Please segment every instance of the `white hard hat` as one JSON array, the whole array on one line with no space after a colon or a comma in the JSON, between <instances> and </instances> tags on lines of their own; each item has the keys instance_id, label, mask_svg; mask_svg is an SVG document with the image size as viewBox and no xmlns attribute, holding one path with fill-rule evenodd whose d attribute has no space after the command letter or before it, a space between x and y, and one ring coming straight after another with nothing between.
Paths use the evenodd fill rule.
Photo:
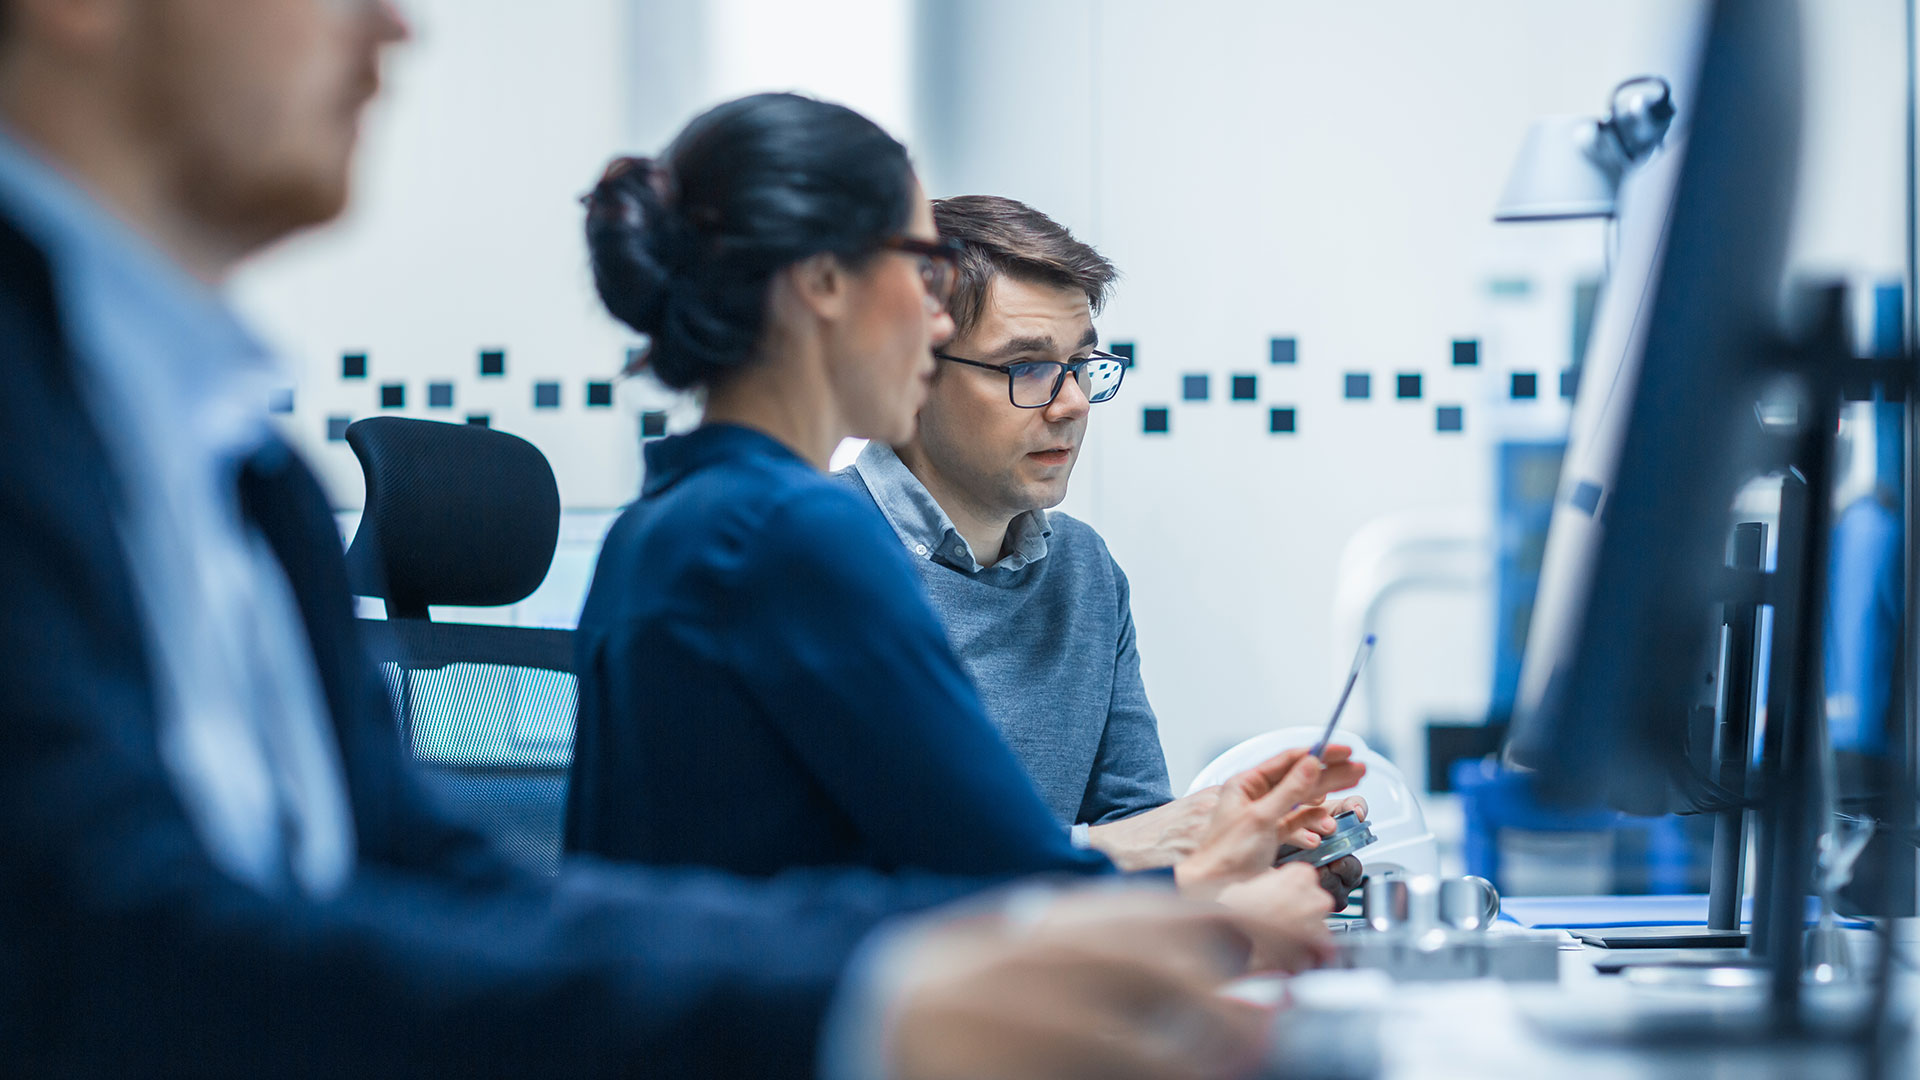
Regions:
<instances>
[{"instance_id":1,"label":"white hard hat","mask_svg":"<svg viewBox=\"0 0 1920 1080\"><path fill-rule=\"evenodd\" d=\"M1356 854L1368 872L1399 870L1411 875L1436 875L1440 871L1437 841L1425 823L1423 811L1398 767L1368 747L1361 735L1338 731L1331 742L1352 747L1353 757L1366 765L1366 774L1352 792L1364 798L1368 806L1367 821L1377 840ZM1219 784L1285 750L1312 746L1320 738L1322 728L1290 727L1255 736L1227 750L1199 772L1188 789L1188 794Z\"/></svg>"}]
</instances>

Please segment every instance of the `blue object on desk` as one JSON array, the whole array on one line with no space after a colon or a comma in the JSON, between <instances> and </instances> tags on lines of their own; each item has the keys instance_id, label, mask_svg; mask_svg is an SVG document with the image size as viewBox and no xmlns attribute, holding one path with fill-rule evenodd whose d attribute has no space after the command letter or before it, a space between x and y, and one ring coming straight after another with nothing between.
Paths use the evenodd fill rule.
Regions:
<instances>
[{"instance_id":1,"label":"blue object on desk","mask_svg":"<svg viewBox=\"0 0 1920 1080\"><path fill-rule=\"evenodd\" d=\"M1709 899L1704 893L1679 895L1530 897L1507 897L1502 899L1502 917L1532 929L1588 929L1606 927L1641 927L1706 925ZM1818 919L1818 901L1808 896L1806 918L1810 925ZM1871 928L1870 922L1842 919L1838 924L1854 928ZM1751 897L1743 901L1742 925L1751 920Z\"/></svg>"},{"instance_id":2,"label":"blue object on desk","mask_svg":"<svg viewBox=\"0 0 1920 1080\"><path fill-rule=\"evenodd\" d=\"M1676 817L1638 818L1605 808L1566 809L1547 805L1535 798L1529 775L1503 769L1495 761L1483 760L1455 761L1451 774L1454 790L1460 795L1465 816L1464 851L1468 872L1503 886L1498 835L1504 829L1551 833L1635 831L1643 838L1646 887L1656 893L1676 894L1688 887L1693 868L1692 856L1683 826Z\"/></svg>"},{"instance_id":3,"label":"blue object on desk","mask_svg":"<svg viewBox=\"0 0 1920 1080\"><path fill-rule=\"evenodd\" d=\"M1884 753L1885 716L1891 700L1902 603L1901 528L1897 505L1877 494L1856 500L1841 512L1834 526L1829 581L1828 637L1825 655L1829 734L1833 747L1871 754Z\"/></svg>"}]
</instances>

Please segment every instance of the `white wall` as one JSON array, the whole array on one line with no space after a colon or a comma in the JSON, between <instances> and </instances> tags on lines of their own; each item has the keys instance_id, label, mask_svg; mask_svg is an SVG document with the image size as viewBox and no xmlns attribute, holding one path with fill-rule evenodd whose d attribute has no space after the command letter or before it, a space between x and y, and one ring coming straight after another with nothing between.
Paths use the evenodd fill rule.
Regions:
<instances>
[{"instance_id":1,"label":"white wall","mask_svg":"<svg viewBox=\"0 0 1920 1080\"><path fill-rule=\"evenodd\" d=\"M1497 424L1564 425L1556 380L1569 361L1572 283L1599 270L1601 234L1596 224L1495 230L1489 212L1529 121L1546 112L1595 112L1621 77L1662 68L1678 17L1669 0L1609 6L1610 18L1594 21L1592 6L1487 0L1467 5L1027 0L950 5L922 5L956 55L992 59L959 65L951 99L932 99L928 172L940 189L1013 193L1058 216L1116 260L1126 277L1101 326L1109 340L1135 342L1140 359L1119 400L1095 415L1095 435L1067 507L1099 525L1131 576L1146 672L1177 781L1230 742L1272 726L1321 722L1355 642L1328 640L1335 565L1356 530L1381 515L1487 506L1492 496L1488 438ZM1483 713L1490 675L1490 599L1474 593L1419 595L1392 609L1378 651L1384 725L1407 730L1428 712ZM1539 372L1542 399L1510 408L1501 403L1508 368ZM1454 368L1450 343L1460 337L1483 343L1479 368ZM1258 376L1258 402L1223 401L1234 373ZM1181 402L1183 375L1209 374L1211 401ZM1142 434L1142 406L1170 407L1170 433ZM1270 366L1268 340L1296 338L1298 364ZM1269 434L1268 408L1295 407L1297 434ZM1436 432L1440 404L1464 407L1464 433ZM1346 373L1370 375L1371 400L1343 399ZM1397 374L1422 374L1421 400L1394 399ZM1490 299L1494 280L1528 283L1524 299Z\"/></svg>"},{"instance_id":2,"label":"white wall","mask_svg":"<svg viewBox=\"0 0 1920 1080\"><path fill-rule=\"evenodd\" d=\"M537 443L553 460L567 505L615 505L637 483L630 422L617 411L582 408L585 380L612 376L622 362L627 338L596 308L581 246L579 197L624 138L627 118L621 103L626 77L619 37L623 0L581 0L535 5L498 0L418 0L409 6L420 40L398 54L368 130L354 209L340 225L264 257L239 283L241 303L296 363L296 410L288 426L315 458L340 506L358 505L359 472L344 444L325 442L326 417L372 415L384 383L405 382L408 415L457 420L475 412ZM534 382L559 380L564 408L549 412L531 407ZM340 380L340 356L358 349L368 352L369 377L360 383ZM438 378L457 384L453 410L427 409L426 382ZM496 380L477 377L478 352L504 347L507 375Z\"/></svg>"},{"instance_id":3,"label":"white wall","mask_svg":"<svg viewBox=\"0 0 1920 1080\"><path fill-rule=\"evenodd\" d=\"M1366 522L1391 513L1488 509L1492 435L1564 424L1555 384L1568 360L1572 285L1598 271L1601 233L1595 224L1495 228L1489 211L1529 121L1548 112L1597 112L1619 79L1668 69L1697 1L1379 0L1365 4L1275 0L707 0L413 0L422 39L401 58L370 128L357 209L342 226L263 258L240 283L242 302L294 361L299 389L288 427L318 461L341 507L358 505L359 474L344 446L324 440L327 416L375 414L381 382L406 381L409 416L447 416L423 406L428 378L457 381L456 418L475 411L537 443L553 460L577 526L532 619L559 620L585 584L603 511L630 499L638 481L636 413L672 402L640 381L622 383L618 409L583 408L583 381L613 376L633 339L596 310L580 244L578 198L614 152L654 153L696 109L751 89L803 89L860 107L909 140L933 193L992 192L1023 198L1067 223L1118 262L1125 276L1101 331L1140 350L1120 399L1100 409L1067 508L1100 527L1131 576L1147 676L1177 783L1230 741L1275 725L1320 721L1353 643L1329 640L1334 569L1347 542ZM1899 0L1809 3L1810 123L1795 253L1800 266L1872 279L1900 269ZM1491 633L1488 596L1427 595L1398 606L1383 628L1377 725L1404 731L1430 713L1474 714L1485 706ZM1542 399L1529 405L1504 402L1507 370L1539 371ZM373 371L363 384L339 379L339 354L366 348ZM475 355L486 346L509 350L505 379L478 379ZM1481 340L1481 367L1453 369L1450 341ZM1258 375L1258 402L1225 401L1233 373ZM562 409L532 409L533 382L561 381ZM1181 402L1180 377L1210 374L1212 401ZM1267 340L1296 337L1298 365L1269 366ZM1297 408L1298 434L1267 434L1268 408ZM1435 432L1436 404L1464 407L1464 433ZM1342 400L1344 373L1372 375L1372 401ZM1170 434L1141 433L1142 406L1170 408ZM1424 374L1420 402L1392 398L1398 372Z\"/></svg>"},{"instance_id":4,"label":"white wall","mask_svg":"<svg viewBox=\"0 0 1920 1080\"><path fill-rule=\"evenodd\" d=\"M922 47L966 59L923 69L922 156L936 192L995 191L1026 199L1063 220L1119 263L1125 277L1101 328L1109 341L1134 341L1140 356L1120 399L1100 412L1067 508L1098 524L1131 575L1146 671L1177 783L1226 744L1273 725L1321 722L1354 643L1329 640L1335 565L1362 525L1384 515L1490 509L1492 440L1563 429L1566 414L1552 387L1569 360L1572 286L1601 269L1598 225L1492 226L1489 212L1530 120L1549 113L1600 111L1616 81L1644 72L1677 74L1700 5L1662 0L1599 4L1498 0L1348 4L1230 0L1172 5L1146 0L924 0ZM1808 5L1810 135L1793 262L1807 271L1875 278L1899 274L1899 4L1893 0ZM1427 593L1393 606L1376 659L1385 688L1370 723L1404 753L1427 716L1482 714L1490 684L1491 603L1487 595ZM1507 372L1539 371L1542 397L1535 403L1506 402ZM1452 338L1480 339L1482 366L1454 370L1447 355ZM1266 363L1270 336L1298 338L1300 362L1290 369ZM1259 376L1258 403L1222 401L1232 373ZM1391 399L1397 372L1424 373L1423 401ZM1435 432L1435 405L1464 405L1465 433ZM1182 375L1210 374L1212 401L1181 402ZM1298 434L1267 434L1268 407L1296 407ZM1171 433L1142 433L1143 405L1171 407ZM1342 400L1346 372L1371 374L1372 401ZM1531 284L1524 297L1490 288L1495 282Z\"/></svg>"}]
</instances>

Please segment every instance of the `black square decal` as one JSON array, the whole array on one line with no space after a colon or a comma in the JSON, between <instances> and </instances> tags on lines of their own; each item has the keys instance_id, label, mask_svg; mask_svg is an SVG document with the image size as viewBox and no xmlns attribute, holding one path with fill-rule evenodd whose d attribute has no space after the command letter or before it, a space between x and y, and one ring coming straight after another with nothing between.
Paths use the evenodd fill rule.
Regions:
<instances>
[{"instance_id":1,"label":"black square decal","mask_svg":"<svg viewBox=\"0 0 1920 1080\"><path fill-rule=\"evenodd\" d=\"M657 438L665 435L667 417L665 412L659 411L649 411L641 413L640 422L640 430L642 438Z\"/></svg>"},{"instance_id":2,"label":"black square decal","mask_svg":"<svg viewBox=\"0 0 1920 1080\"><path fill-rule=\"evenodd\" d=\"M1296 410L1292 408L1275 408L1270 410L1270 418L1269 427L1270 433L1279 434L1296 432Z\"/></svg>"},{"instance_id":3,"label":"black square decal","mask_svg":"<svg viewBox=\"0 0 1920 1080\"><path fill-rule=\"evenodd\" d=\"M1436 430L1440 432L1460 432L1464 430L1464 411L1462 406L1441 406L1436 409Z\"/></svg>"},{"instance_id":4,"label":"black square decal","mask_svg":"<svg viewBox=\"0 0 1920 1080\"><path fill-rule=\"evenodd\" d=\"M405 384L383 384L380 388L380 406L385 409L396 409L405 407Z\"/></svg>"},{"instance_id":5,"label":"black square decal","mask_svg":"<svg viewBox=\"0 0 1920 1080\"><path fill-rule=\"evenodd\" d=\"M495 377L505 375L505 354L503 350L482 350L479 355L479 372L481 376Z\"/></svg>"},{"instance_id":6,"label":"black square decal","mask_svg":"<svg viewBox=\"0 0 1920 1080\"><path fill-rule=\"evenodd\" d=\"M561 389L559 382L541 382L534 385L533 404L535 408L551 409L560 407Z\"/></svg>"},{"instance_id":7,"label":"black square decal","mask_svg":"<svg viewBox=\"0 0 1920 1080\"><path fill-rule=\"evenodd\" d=\"M1191 374L1183 377L1182 384L1183 389L1182 394L1184 401L1206 401L1209 397L1209 376L1205 374Z\"/></svg>"},{"instance_id":8,"label":"black square decal","mask_svg":"<svg viewBox=\"0 0 1920 1080\"><path fill-rule=\"evenodd\" d=\"M348 416L333 415L326 419L326 433L328 442L340 442L345 440L346 430L353 420Z\"/></svg>"},{"instance_id":9,"label":"black square decal","mask_svg":"<svg viewBox=\"0 0 1920 1080\"><path fill-rule=\"evenodd\" d=\"M452 408L454 403L454 385L449 382L435 382L429 384L427 388L428 399L427 403L430 408Z\"/></svg>"},{"instance_id":10,"label":"black square decal","mask_svg":"<svg viewBox=\"0 0 1920 1080\"><path fill-rule=\"evenodd\" d=\"M465 423L470 426L483 427L490 427L490 417L486 414L468 414L465 419Z\"/></svg>"},{"instance_id":11,"label":"black square decal","mask_svg":"<svg viewBox=\"0 0 1920 1080\"><path fill-rule=\"evenodd\" d=\"M1575 399L1579 378L1579 371L1576 367L1562 371L1559 378L1560 396L1565 399L1570 400Z\"/></svg>"},{"instance_id":12,"label":"black square decal","mask_svg":"<svg viewBox=\"0 0 1920 1080\"><path fill-rule=\"evenodd\" d=\"M1569 504L1589 516L1593 516L1599 505L1603 492L1599 486L1590 481L1580 481L1568 498Z\"/></svg>"},{"instance_id":13,"label":"black square decal","mask_svg":"<svg viewBox=\"0 0 1920 1080\"><path fill-rule=\"evenodd\" d=\"M1129 369L1133 368L1135 363L1136 347L1134 343L1127 342L1123 343L1113 343L1107 351L1121 358L1124 368Z\"/></svg>"},{"instance_id":14,"label":"black square decal","mask_svg":"<svg viewBox=\"0 0 1920 1080\"><path fill-rule=\"evenodd\" d=\"M613 387L611 382L599 381L589 381L586 385L585 403L590 407L610 407L613 403Z\"/></svg>"},{"instance_id":15,"label":"black square decal","mask_svg":"<svg viewBox=\"0 0 1920 1080\"><path fill-rule=\"evenodd\" d=\"M1270 339L1270 364L1295 364L1297 360L1297 344L1294 338L1277 338Z\"/></svg>"},{"instance_id":16,"label":"black square decal","mask_svg":"<svg viewBox=\"0 0 1920 1080\"><path fill-rule=\"evenodd\" d=\"M341 378L346 379L363 379L367 376L368 364L367 353L347 353L342 356Z\"/></svg>"},{"instance_id":17,"label":"black square decal","mask_svg":"<svg viewBox=\"0 0 1920 1080\"><path fill-rule=\"evenodd\" d=\"M1476 366L1479 361L1477 340L1454 340L1452 344L1452 362L1454 366Z\"/></svg>"},{"instance_id":18,"label":"black square decal","mask_svg":"<svg viewBox=\"0 0 1920 1080\"><path fill-rule=\"evenodd\" d=\"M291 414L294 410L294 390L282 388L271 391L268 396L267 408L270 413L277 414Z\"/></svg>"},{"instance_id":19,"label":"black square decal","mask_svg":"<svg viewBox=\"0 0 1920 1080\"><path fill-rule=\"evenodd\" d=\"M1396 395L1399 400L1416 400L1421 398L1423 392L1422 375L1417 373L1404 373L1398 375L1396 379Z\"/></svg>"},{"instance_id":20,"label":"black square decal","mask_svg":"<svg viewBox=\"0 0 1920 1080\"><path fill-rule=\"evenodd\" d=\"M1534 399L1538 397L1537 375L1533 373L1512 373L1510 383L1510 398L1515 399Z\"/></svg>"},{"instance_id":21,"label":"black square decal","mask_svg":"<svg viewBox=\"0 0 1920 1080\"><path fill-rule=\"evenodd\" d=\"M1344 397L1351 400L1370 399L1370 375L1365 373L1349 373L1344 376Z\"/></svg>"},{"instance_id":22,"label":"black square decal","mask_svg":"<svg viewBox=\"0 0 1920 1080\"><path fill-rule=\"evenodd\" d=\"M1257 399L1257 377L1250 374L1232 376L1231 393L1232 400L1239 401L1252 401Z\"/></svg>"},{"instance_id":23,"label":"black square decal","mask_svg":"<svg viewBox=\"0 0 1920 1080\"><path fill-rule=\"evenodd\" d=\"M1170 429L1170 421L1169 410L1164 407L1151 407L1143 409L1142 415L1143 433L1168 433Z\"/></svg>"}]
</instances>

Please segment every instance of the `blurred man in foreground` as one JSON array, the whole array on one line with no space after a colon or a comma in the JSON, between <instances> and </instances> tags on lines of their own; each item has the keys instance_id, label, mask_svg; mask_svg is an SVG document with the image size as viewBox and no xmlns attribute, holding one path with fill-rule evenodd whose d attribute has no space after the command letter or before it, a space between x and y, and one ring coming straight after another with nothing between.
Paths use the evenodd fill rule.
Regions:
<instances>
[{"instance_id":1,"label":"blurred man in foreground","mask_svg":"<svg viewBox=\"0 0 1920 1080\"><path fill-rule=\"evenodd\" d=\"M426 803L400 758L382 686L358 649L334 525L314 477L263 422L267 359L215 292L239 258L342 210L361 109L377 89L380 53L408 31L383 0L0 0L0 433L0 675L8 710L0 735L0 1016L9 1067L23 1074L75 1076L810 1075L824 1021L827 1065L850 1076L1228 1076L1258 1045L1259 1017L1211 993L1246 944L1285 948L1266 926L1154 896L1025 895L873 938L845 980L853 950L882 919L979 890L980 882L830 873L750 884L715 874L649 873L581 862L549 880L521 875ZM1241 798L1296 799L1302 773L1251 779Z\"/></svg>"}]
</instances>

